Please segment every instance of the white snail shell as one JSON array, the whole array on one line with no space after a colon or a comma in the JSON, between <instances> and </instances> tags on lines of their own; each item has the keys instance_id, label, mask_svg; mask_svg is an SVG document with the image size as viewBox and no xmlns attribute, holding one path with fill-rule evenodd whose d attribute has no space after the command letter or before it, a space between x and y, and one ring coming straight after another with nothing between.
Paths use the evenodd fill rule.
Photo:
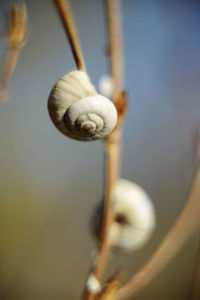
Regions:
<instances>
[{"instance_id":1,"label":"white snail shell","mask_svg":"<svg viewBox=\"0 0 200 300\"><path fill-rule=\"evenodd\" d=\"M91 292L89 293L95 294L99 293L101 290L101 285L100 283L94 275L95 274L91 273L88 278L86 284L87 290Z\"/></svg>"},{"instance_id":2,"label":"white snail shell","mask_svg":"<svg viewBox=\"0 0 200 300\"><path fill-rule=\"evenodd\" d=\"M112 98L113 94L113 87L114 85L112 77L109 75L104 75L100 78L99 83L99 89L100 93L106 97L111 98Z\"/></svg>"},{"instance_id":3,"label":"white snail shell","mask_svg":"<svg viewBox=\"0 0 200 300\"><path fill-rule=\"evenodd\" d=\"M117 113L114 104L107 98L97 93L89 78L85 72L76 70L68 73L61 78L60 78L51 91L48 100L48 108L50 116L57 129L67 136L74 139L84 141L90 141L106 137L114 128L117 121Z\"/></svg>"},{"instance_id":4,"label":"white snail shell","mask_svg":"<svg viewBox=\"0 0 200 300\"><path fill-rule=\"evenodd\" d=\"M115 216L113 223L110 230L110 242L112 247L116 249L120 250L124 252L128 252L136 250L140 248L145 245L152 235L156 222L155 213L154 208L151 201L149 197L146 193L141 187L136 184L124 179L120 179L117 184L114 190L113 197L113 208ZM93 214L91 222L93 234L99 239L102 225L103 208L103 204L102 200L95 209L94 216Z\"/></svg>"}]
</instances>

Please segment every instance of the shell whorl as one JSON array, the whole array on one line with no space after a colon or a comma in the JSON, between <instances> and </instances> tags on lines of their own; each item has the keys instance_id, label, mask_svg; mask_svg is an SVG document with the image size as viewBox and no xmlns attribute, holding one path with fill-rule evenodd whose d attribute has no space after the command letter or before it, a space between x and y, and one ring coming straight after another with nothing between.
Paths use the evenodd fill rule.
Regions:
<instances>
[{"instance_id":1,"label":"shell whorl","mask_svg":"<svg viewBox=\"0 0 200 300\"><path fill-rule=\"evenodd\" d=\"M115 107L112 102L103 96L99 95L90 81L86 73L82 71L72 71L61 78L55 85L50 93L48 101L48 108L50 116L57 129L67 136L77 140L88 141L94 140L105 137L107 135L114 129L117 121L117 113Z\"/></svg>"},{"instance_id":2,"label":"shell whorl","mask_svg":"<svg viewBox=\"0 0 200 300\"><path fill-rule=\"evenodd\" d=\"M110 233L110 242L113 248L120 250L124 252L128 252L136 250L140 248L147 243L151 236L155 227L156 220L154 208L150 199L144 190L139 186L127 180L120 179L117 184L114 190L113 197L113 208L115 216L114 220L111 226ZM103 202L101 201L95 209L93 216L91 221L92 231L97 238L99 239L102 225L103 209Z\"/></svg>"}]
</instances>

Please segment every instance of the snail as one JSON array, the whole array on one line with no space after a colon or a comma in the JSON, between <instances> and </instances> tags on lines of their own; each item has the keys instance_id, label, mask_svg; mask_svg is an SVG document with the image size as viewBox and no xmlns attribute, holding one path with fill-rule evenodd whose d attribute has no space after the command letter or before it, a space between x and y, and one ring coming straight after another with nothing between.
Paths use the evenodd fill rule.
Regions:
<instances>
[{"instance_id":1,"label":"snail","mask_svg":"<svg viewBox=\"0 0 200 300\"><path fill-rule=\"evenodd\" d=\"M69 137L77 140L86 141L90 141L106 137L115 127L117 120L117 112L113 103L105 97L97 93L88 76L85 72L77 70L68 73L57 81L50 93L48 101L48 108L51 120L60 132Z\"/></svg>"},{"instance_id":2,"label":"snail","mask_svg":"<svg viewBox=\"0 0 200 300\"><path fill-rule=\"evenodd\" d=\"M134 183L124 179L120 179L116 185L113 192L112 201L113 208L114 214L114 220L112 224L111 224L109 240L110 239L111 246L115 249L121 250L123 252L130 252L138 249L145 245L152 235L156 222L155 213L153 205L149 197L146 193L141 187ZM97 204L94 210L91 220L91 227L93 235L99 240L102 225L103 209L103 200Z\"/></svg>"},{"instance_id":3,"label":"snail","mask_svg":"<svg viewBox=\"0 0 200 300\"><path fill-rule=\"evenodd\" d=\"M93 273L91 273L88 278L86 284L87 290L91 292L89 293L95 294L99 293L101 290L101 285L99 281L97 279Z\"/></svg>"},{"instance_id":4,"label":"snail","mask_svg":"<svg viewBox=\"0 0 200 300\"><path fill-rule=\"evenodd\" d=\"M102 76L99 81L99 87L100 93L106 97L111 98L113 94L113 85L114 85L112 77L110 75L106 75L106 74Z\"/></svg>"}]
</instances>

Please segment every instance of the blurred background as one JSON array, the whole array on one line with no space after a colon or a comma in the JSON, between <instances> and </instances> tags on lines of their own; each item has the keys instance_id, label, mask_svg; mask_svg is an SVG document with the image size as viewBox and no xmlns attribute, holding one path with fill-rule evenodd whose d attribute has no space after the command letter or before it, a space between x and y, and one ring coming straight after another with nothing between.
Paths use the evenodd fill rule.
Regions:
<instances>
[{"instance_id":1,"label":"blurred background","mask_svg":"<svg viewBox=\"0 0 200 300\"><path fill-rule=\"evenodd\" d=\"M23 49L3 102L0 103L0 179L0 300L80 299L89 265L94 244L88 229L88 220L93 206L102 196L103 191L104 151L102 142L81 143L67 138L58 132L50 120L47 109L47 101L50 90L59 77L75 68L70 48L57 13L52 1L26 0L29 22L29 30L27 43ZM108 275L119 266L127 267L129 275L135 273L144 263L157 247L182 209L188 196L196 168L196 153L197 133L200 126L200 1L188 0L122 0L122 5L125 66L125 89L128 93L129 109L124 129L121 177L135 182L143 187L151 197L156 209L157 219L157 227L152 239L143 249L127 256L121 255L113 256ZM73 0L71 3L89 73L93 83L97 86L101 76L109 72L108 60L106 56L107 42L107 33L104 3L98 0ZM155 280L136 296L134 300L183 300L191 298L200 241L199 232L194 234L178 254ZM5 47L5 37L6 11L14 1L0 0L0 57L2 62Z\"/></svg>"}]
</instances>

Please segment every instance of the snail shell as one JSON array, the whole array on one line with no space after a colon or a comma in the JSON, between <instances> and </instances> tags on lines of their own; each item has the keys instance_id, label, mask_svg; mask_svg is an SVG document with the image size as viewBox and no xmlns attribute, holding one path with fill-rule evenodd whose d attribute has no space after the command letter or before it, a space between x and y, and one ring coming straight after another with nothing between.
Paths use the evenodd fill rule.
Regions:
<instances>
[{"instance_id":1,"label":"snail shell","mask_svg":"<svg viewBox=\"0 0 200 300\"><path fill-rule=\"evenodd\" d=\"M89 78L85 72L76 70L68 73L61 78L60 78L51 91L48 100L48 108L51 119L58 130L68 137L78 140L85 141L90 141L106 137L114 128L117 121L117 113L115 107L111 101L105 97L97 93Z\"/></svg>"},{"instance_id":2,"label":"snail shell","mask_svg":"<svg viewBox=\"0 0 200 300\"><path fill-rule=\"evenodd\" d=\"M144 190L139 186L127 180L120 179L117 184L114 190L113 195L113 208L115 216L113 223L110 230L110 242L112 247L124 252L128 252L136 250L140 248L147 243L151 236L155 227L156 221L154 208L150 199ZM101 201L96 207L93 215L91 221L92 231L95 236L99 239L102 225L103 209L103 202Z\"/></svg>"},{"instance_id":3,"label":"snail shell","mask_svg":"<svg viewBox=\"0 0 200 300\"><path fill-rule=\"evenodd\" d=\"M113 94L113 87L114 85L112 77L109 75L104 75L100 78L99 85L99 90L101 94L108 98L112 98Z\"/></svg>"}]
</instances>

